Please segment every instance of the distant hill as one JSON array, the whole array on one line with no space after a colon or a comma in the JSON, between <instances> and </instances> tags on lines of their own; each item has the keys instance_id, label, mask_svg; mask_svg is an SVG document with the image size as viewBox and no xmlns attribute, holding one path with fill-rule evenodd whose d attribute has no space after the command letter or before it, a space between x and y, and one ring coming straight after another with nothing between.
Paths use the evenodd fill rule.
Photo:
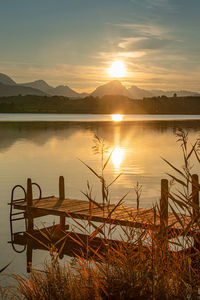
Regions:
<instances>
[{"instance_id":1,"label":"distant hill","mask_svg":"<svg viewBox=\"0 0 200 300\"><path fill-rule=\"evenodd\" d=\"M138 87L133 85L133 86L128 89L129 92L132 98L139 99L141 99L145 97L151 97L155 95L150 91L143 89L138 88Z\"/></svg>"},{"instance_id":2,"label":"distant hill","mask_svg":"<svg viewBox=\"0 0 200 300\"><path fill-rule=\"evenodd\" d=\"M48 90L53 89L51 88L54 88L49 85L43 80L37 80L33 82L23 83L19 85L33 88L38 89L44 92L44 93L48 93Z\"/></svg>"},{"instance_id":3,"label":"distant hill","mask_svg":"<svg viewBox=\"0 0 200 300\"><path fill-rule=\"evenodd\" d=\"M172 90L174 91L154 90L147 90L139 88L138 87L134 85L127 89L127 88L123 86L121 82L117 80L115 80L107 83L96 88L96 90L91 93L92 96L97 97L97 96L101 98L104 96L109 95L119 95L126 96L133 99L137 99L150 98L156 96L160 96L164 95L168 97L171 97L175 94L180 97L195 96L200 96L200 93L190 91L186 91L184 90L180 91Z\"/></svg>"},{"instance_id":4,"label":"distant hill","mask_svg":"<svg viewBox=\"0 0 200 300\"><path fill-rule=\"evenodd\" d=\"M154 96L160 96L164 95L168 97L172 97L175 94L180 97L195 96L200 96L200 93L184 90L176 90L178 91L174 90L170 91L156 90L151 90L150 93Z\"/></svg>"},{"instance_id":5,"label":"distant hill","mask_svg":"<svg viewBox=\"0 0 200 300\"><path fill-rule=\"evenodd\" d=\"M67 86L61 85L55 88L51 87L48 91L48 94L52 95L63 96L71 98L80 98L80 94L76 92Z\"/></svg>"},{"instance_id":6,"label":"distant hill","mask_svg":"<svg viewBox=\"0 0 200 300\"><path fill-rule=\"evenodd\" d=\"M23 95L21 96L28 95L35 95L44 96L45 94L45 93L37 89L29 88L31 87L26 87L18 85L6 85L0 82L0 97L14 96Z\"/></svg>"},{"instance_id":7,"label":"distant hill","mask_svg":"<svg viewBox=\"0 0 200 300\"><path fill-rule=\"evenodd\" d=\"M127 89L123 86L121 82L117 80L114 80L96 88L91 94L94 97L100 97L100 98L107 95L118 95L127 96L127 97L131 96L131 95Z\"/></svg>"},{"instance_id":8,"label":"distant hill","mask_svg":"<svg viewBox=\"0 0 200 300\"><path fill-rule=\"evenodd\" d=\"M21 85L38 89L44 92L48 95L50 95L54 96L54 95L67 97L72 98L83 98L89 95L90 94L84 93L79 93L71 89L70 87L62 85L55 87L55 88L46 83L44 80L37 80L37 81L20 84Z\"/></svg>"},{"instance_id":9,"label":"distant hill","mask_svg":"<svg viewBox=\"0 0 200 300\"><path fill-rule=\"evenodd\" d=\"M16 85L15 81L13 80L8 76L2 73L0 73L0 83L7 85Z\"/></svg>"}]
</instances>

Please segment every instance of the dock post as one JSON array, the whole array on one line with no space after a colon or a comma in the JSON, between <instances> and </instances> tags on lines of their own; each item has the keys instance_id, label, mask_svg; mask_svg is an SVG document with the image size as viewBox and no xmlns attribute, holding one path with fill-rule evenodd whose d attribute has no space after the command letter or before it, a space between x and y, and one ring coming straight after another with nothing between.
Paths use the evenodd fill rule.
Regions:
<instances>
[{"instance_id":1,"label":"dock post","mask_svg":"<svg viewBox=\"0 0 200 300\"><path fill-rule=\"evenodd\" d=\"M163 232L168 225L168 195L169 191L168 186L168 180L166 179L162 179L161 182L161 191L160 208L160 221L161 231Z\"/></svg>"},{"instance_id":2,"label":"dock post","mask_svg":"<svg viewBox=\"0 0 200 300\"><path fill-rule=\"evenodd\" d=\"M65 199L65 187L64 178L65 177L61 176L59 178L59 200L61 200L61 201ZM61 229L63 229L64 231L65 227L65 216L60 216L60 225Z\"/></svg>"},{"instance_id":3,"label":"dock post","mask_svg":"<svg viewBox=\"0 0 200 300\"><path fill-rule=\"evenodd\" d=\"M197 174L193 174L192 177L192 199L193 213L194 221L197 222L200 216L200 210L199 205L200 207L199 197L199 193L200 187L199 183L198 176ZM194 248L197 248L195 249L200 250L200 235L198 234L197 233L194 239Z\"/></svg>"},{"instance_id":4,"label":"dock post","mask_svg":"<svg viewBox=\"0 0 200 300\"><path fill-rule=\"evenodd\" d=\"M26 197L27 205L27 214L28 224L28 228L27 228L29 233L31 233L33 231L34 225L33 221L32 212L30 208L31 207L33 203L32 186L32 182L30 178L28 178L27 181L27 193Z\"/></svg>"},{"instance_id":5,"label":"dock post","mask_svg":"<svg viewBox=\"0 0 200 300\"><path fill-rule=\"evenodd\" d=\"M166 179L162 179L161 182L161 189L160 208L160 247L161 251L164 261L165 261L167 253L168 253L168 229L167 231L168 223L168 195L169 191L168 186L168 180Z\"/></svg>"}]
</instances>

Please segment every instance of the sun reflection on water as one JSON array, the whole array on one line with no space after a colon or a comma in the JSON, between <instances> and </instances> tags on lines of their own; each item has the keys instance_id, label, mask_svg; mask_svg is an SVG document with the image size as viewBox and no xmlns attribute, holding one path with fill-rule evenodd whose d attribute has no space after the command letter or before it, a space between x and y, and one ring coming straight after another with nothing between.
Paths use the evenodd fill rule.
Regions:
<instances>
[{"instance_id":1,"label":"sun reflection on water","mask_svg":"<svg viewBox=\"0 0 200 300\"><path fill-rule=\"evenodd\" d=\"M112 161L116 169L117 167L117 170L120 166L124 156L124 150L121 148L117 146L114 150L112 154Z\"/></svg>"},{"instance_id":2,"label":"sun reflection on water","mask_svg":"<svg viewBox=\"0 0 200 300\"><path fill-rule=\"evenodd\" d=\"M112 121L119 122L123 120L123 115L119 114L113 114L112 117Z\"/></svg>"}]
</instances>

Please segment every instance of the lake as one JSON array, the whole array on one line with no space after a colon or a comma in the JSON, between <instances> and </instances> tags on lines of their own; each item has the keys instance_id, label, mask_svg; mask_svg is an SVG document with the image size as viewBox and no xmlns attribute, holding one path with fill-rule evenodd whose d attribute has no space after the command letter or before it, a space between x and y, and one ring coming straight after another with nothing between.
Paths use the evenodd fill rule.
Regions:
<instances>
[{"instance_id":1,"label":"lake","mask_svg":"<svg viewBox=\"0 0 200 300\"><path fill-rule=\"evenodd\" d=\"M110 197L112 202L116 202L128 192L125 203L136 207L136 197L134 188L138 181L142 186L141 207L149 208L160 198L160 180L167 177L166 173L171 171L161 157L165 158L180 168L183 164L180 146L177 142L176 132L180 127L189 132L189 139L193 142L199 137L200 129L200 116L169 116L129 115L123 116L123 120L116 123L111 115L82 115L0 114L0 189L1 193L0 208L0 226L1 242L0 268L12 260L8 272L17 272L21 274L25 273L26 267L25 253L19 254L15 253L8 242L10 238L9 217L9 206L11 190L17 183L26 187L26 179L29 177L40 185L44 195L58 195L58 175L64 175L66 183L66 195L73 198L85 199L83 194L86 190L88 180L92 187L94 196L97 201L101 201L100 192L100 184L93 174L81 161L87 164L98 172L100 171L101 163L99 155L95 155L93 149L95 135L104 140L105 145L109 147L105 159L112 150L113 152L105 171L106 182L112 182L117 175L122 174L110 189ZM47 252L37 251L34 255L34 267L39 268L47 256ZM49 217L44 221L50 225L56 217ZM194 172L198 172L198 166L194 165ZM16 197L21 196L18 191Z\"/></svg>"}]
</instances>

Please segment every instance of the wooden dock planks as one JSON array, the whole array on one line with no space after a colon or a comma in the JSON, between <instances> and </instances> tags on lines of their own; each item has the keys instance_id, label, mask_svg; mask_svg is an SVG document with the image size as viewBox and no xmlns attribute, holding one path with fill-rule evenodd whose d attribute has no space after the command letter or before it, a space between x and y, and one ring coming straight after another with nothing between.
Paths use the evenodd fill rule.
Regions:
<instances>
[{"instance_id":1,"label":"wooden dock planks","mask_svg":"<svg viewBox=\"0 0 200 300\"><path fill-rule=\"evenodd\" d=\"M128 206L121 206L117 207L109 218L110 211L114 208L113 204L108 207L106 206L103 211L102 209L94 204L91 204L91 210L89 209L90 205L88 201L83 200L69 199L69 198L62 200L56 197L48 197L34 200L33 201L32 206L29 208L35 216L46 215L53 215L69 217L70 216L74 218L87 220L87 219L91 218L91 220L99 222L104 222L122 225L127 226L135 227L154 226L152 225L160 226L160 218L157 214L156 219L155 223L154 217L154 213L153 209L141 209L137 210L136 208ZM176 229L183 230L181 224L178 224L176 219L173 213L169 212L168 215L168 224L174 226L172 227ZM14 208L21 210L27 210L27 202L25 201L15 203ZM191 219L189 216L179 214L179 216L184 222L185 228L189 223ZM103 204L98 204L101 206Z\"/></svg>"}]
</instances>

